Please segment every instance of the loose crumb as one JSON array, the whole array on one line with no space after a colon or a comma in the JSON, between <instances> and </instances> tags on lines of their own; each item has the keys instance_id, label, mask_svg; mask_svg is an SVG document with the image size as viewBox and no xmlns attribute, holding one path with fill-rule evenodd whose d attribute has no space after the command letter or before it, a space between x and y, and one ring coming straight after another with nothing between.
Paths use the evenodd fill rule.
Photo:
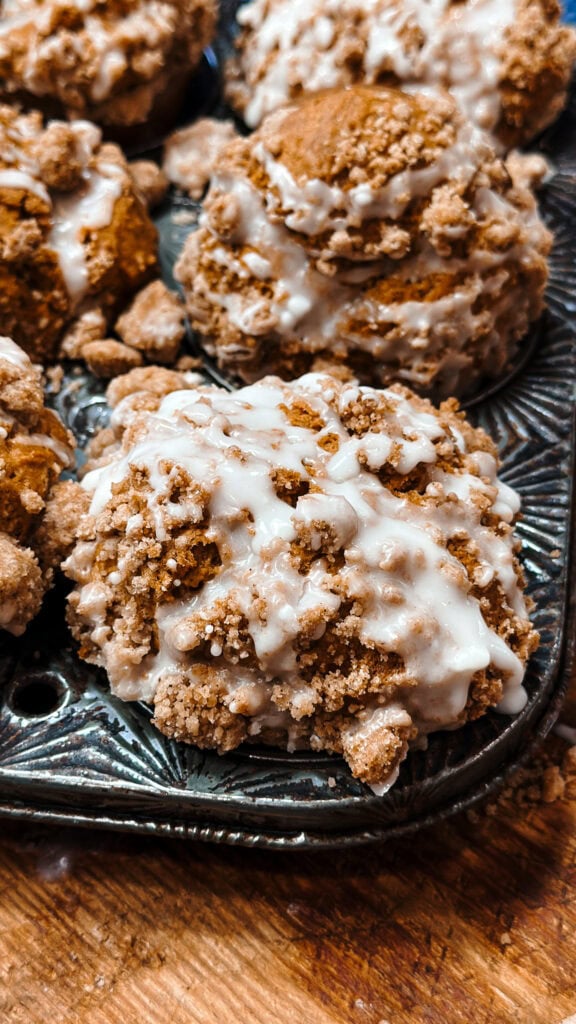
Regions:
<instances>
[{"instance_id":1,"label":"loose crumb","mask_svg":"<svg viewBox=\"0 0 576 1024\"><path fill-rule=\"evenodd\" d=\"M218 157L223 148L237 136L233 122L204 118L191 125L172 134L165 144L162 169L168 180L188 193L192 198L200 199L207 185Z\"/></svg>"},{"instance_id":2,"label":"loose crumb","mask_svg":"<svg viewBox=\"0 0 576 1024\"><path fill-rule=\"evenodd\" d=\"M169 186L169 182L161 168L151 160L137 160L129 163L128 167L138 193L143 202L150 210L161 204L165 197Z\"/></svg>"},{"instance_id":3,"label":"loose crumb","mask_svg":"<svg viewBox=\"0 0 576 1024\"><path fill-rule=\"evenodd\" d=\"M101 340L93 341L83 346L82 356L91 372L98 376L106 379L114 377L142 364L143 358L142 354L134 349L112 338L107 338Z\"/></svg>"}]
</instances>

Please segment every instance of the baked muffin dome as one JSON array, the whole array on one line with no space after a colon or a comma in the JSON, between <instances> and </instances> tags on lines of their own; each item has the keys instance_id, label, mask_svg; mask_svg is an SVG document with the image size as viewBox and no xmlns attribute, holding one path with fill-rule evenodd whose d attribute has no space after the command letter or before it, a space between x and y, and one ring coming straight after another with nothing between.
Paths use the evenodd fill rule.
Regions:
<instances>
[{"instance_id":1,"label":"baked muffin dome","mask_svg":"<svg viewBox=\"0 0 576 1024\"><path fill-rule=\"evenodd\" d=\"M311 374L289 384L272 377L233 393L207 386L167 394L131 394L118 403L97 465L82 481L92 503L80 526L79 540L64 569L77 585L70 598L70 621L83 658L106 668L112 690L123 699L153 702L155 724L170 737L226 752L246 740L343 753L354 774L381 793L393 780L410 743L420 734L473 719L494 704L509 712L522 708L524 665L537 640L527 617L511 524L518 509L517 495L497 479L496 448L482 431L473 429L451 401L438 410L399 385L384 391L344 384L327 375Z\"/></svg>"},{"instance_id":2,"label":"baked muffin dome","mask_svg":"<svg viewBox=\"0 0 576 1024\"><path fill-rule=\"evenodd\" d=\"M216 28L216 0L155 0L151 3L140 0L30 0L4 0L0 5L0 90L52 116L87 118L110 128L124 128L156 121L177 105L183 88Z\"/></svg>"},{"instance_id":3,"label":"baked muffin dome","mask_svg":"<svg viewBox=\"0 0 576 1024\"><path fill-rule=\"evenodd\" d=\"M0 107L0 331L11 337L37 360L52 360L67 325L86 308L99 307L108 318L125 305L127 299L155 273L157 259L157 232L135 190L125 159L117 145L101 143L101 131L88 121L50 122L45 128L39 113L24 115L5 105Z\"/></svg>"},{"instance_id":4,"label":"baked muffin dome","mask_svg":"<svg viewBox=\"0 0 576 1024\"><path fill-rule=\"evenodd\" d=\"M45 593L52 581L54 569L71 547L74 523L85 506L85 495L76 483L59 481L62 471L73 464L74 440L55 413L45 407L40 377L25 352L8 338L0 337L0 626L18 636L38 611Z\"/></svg>"},{"instance_id":5,"label":"baked muffin dome","mask_svg":"<svg viewBox=\"0 0 576 1024\"><path fill-rule=\"evenodd\" d=\"M270 371L290 378L322 364L344 364L364 381L385 384L397 378L421 390L444 396L465 391L482 375L499 375L542 307L551 237L539 219L532 192L513 180L484 133L463 118L450 96L410 95L395 90L356 86L312 96L299 105L272 113L252 136L232 142L218 158L198 231L190 235L175 272L184 286L191 322L221 366L250 381Z\"/></svg>"},{"instance_id":6,"label":"baked muffin dome","mask_svg":"<svg viewBox=\"0 0 576 1024\"><path fill-rule=\"evenodd\" d=\"M238 55L228 68L227 96L251 127L255 127L269 111L300 98L305 93L358 83L419 87L438 86L451 90L466 114L484 129L493 131L504 146L509 147L525 142L554 120L564 104L576 53L576 36L573 30L560 24L560 8L556 0L510 0L501 4L491 0L425 0L408 4L395 0L313 0L306 4L285 0L256 0L241 7L237 15L242 28L238 41Z\"/></svg>"}]
</instances>

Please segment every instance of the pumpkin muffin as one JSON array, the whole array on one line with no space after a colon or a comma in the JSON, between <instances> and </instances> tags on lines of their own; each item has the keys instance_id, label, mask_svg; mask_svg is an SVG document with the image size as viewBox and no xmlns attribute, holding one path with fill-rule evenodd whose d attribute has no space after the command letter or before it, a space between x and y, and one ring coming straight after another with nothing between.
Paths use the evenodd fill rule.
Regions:
<instances>
[{"instance_id":1,"label":"pumpkin muffin","mask_svg":"<svg viewBox=\"0 0 576 1024\"><path fill-rule=\"evenodd\" d=\"M215 0L96 0L3 0L0 4L0 94L41 110L49 116L90 119L125 140L130 129L146 126L155 129L174 119L187 84L215 30L216 22Z\"/></svg>"},{"instance_id":2,"label":"pumpkin muffin","mask_svg":"<svg viewBox=\"0 0 576 1024\"><path fill-rule=\"evenodd\" d=\"M532 194L495 154L488 137L463 117L448 94L429 96L362 85L311 96L301 104L271 114L252 136L231 142L217 157L198 230L190 235L175 271L185 290L190 319L209 353L216 356L221 367L249 381L271 371L289 378L325 365L344 367L367 383L386 384L395 379L437 396L464 393L483 376L498 376L507 365L529 327L542 311L551 237L540 220Z\"/></svg>"},{"instance_id":3,"label":"pumpkin muffin","mask_svg":"<svg viewBox=\"0 0 576 1024\"><path fill-rule=\"evenodd\" d=\"M113 692L123 699L153 703L155 723L166 735L225 753L246 740L343 754L353 773L379 794L391 785L411 744L435 729L457 726L495 706L510 713L520 710L527 698L522 684L526 660L538 641L527 616L512 526L519 504L516 494L498 479L496 450L488 435L471 427L452 400L438 409L399 385L383 391L341 382L327 375L311 374L289 384L271 377L233 393L203 385L166 394L164 378L155 390L125 391L114 411L95 465L82 480L91 508L81 521L78 542L64 567L76 586L70 597L69 619L83 658L106 669Z\"/></svg>"}]
</instances>

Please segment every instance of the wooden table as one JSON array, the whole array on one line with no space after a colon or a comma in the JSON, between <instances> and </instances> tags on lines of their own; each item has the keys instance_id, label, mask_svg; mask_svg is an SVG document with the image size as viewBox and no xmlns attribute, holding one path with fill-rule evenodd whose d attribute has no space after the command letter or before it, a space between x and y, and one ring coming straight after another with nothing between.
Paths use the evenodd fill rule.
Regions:
<instances>
[{"instance_id":1,"label":"wooden table","mask_svg":"<svg viewBox=\"0 0 576 1024\"><path fill-rule=\"evenodd\" d=\"M576 750L553 734L522 776L497 800L410 839L381 847L338 854L283 854L164 841L0 823L0 1023L5 1024L229 1024L509 1024L576 1023ZM576 728L576 680L561 721Z\"/></svg>"}]
</instances>

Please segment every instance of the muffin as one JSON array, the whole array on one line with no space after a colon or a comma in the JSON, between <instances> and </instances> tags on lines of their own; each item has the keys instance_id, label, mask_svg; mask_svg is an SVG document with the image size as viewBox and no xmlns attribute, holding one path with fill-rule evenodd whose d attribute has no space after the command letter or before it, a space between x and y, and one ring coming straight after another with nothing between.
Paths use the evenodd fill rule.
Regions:
<instances>
[{"instance_id":1,"label":"muffin","mask_svg":"<svg viewBox=\"0 0 576 1024\"><path fill-rule=\"evenodd\" d=\"M11 337L37 360L48 361L55 356L60 341L71 321L89 309L99 309L105 322L122 309L129 297L155 274L157 262L157 232L136 192L124 158L117 145L101 143L100 129L86 121L50 122L45 128L39 113L24 115L5 105L0 107L0 332Z\"/></svg>"},{"instance_id":2,"label":"muffin","mask_svg":"<svg viewBox=\"0 0 576 1024\"><path fill-rule=\"evenodd\" d=\"M55 413L45 407L40 377L25 352L10 339L2 337L0 341L0 628L19 636L40 608L44 594L52 582L55 569L72 546L75 524L87 504L85 492L74 482L58 482L62 471L73 464L74 441Z\"/></svg>"},{"instance_id":3,"label":"muffin","mask_svg":"<svg viewBox=\"0 0 576 1024\"><path fill-rule=\"evenodd\" d=\"M512 178L484 133L463 118L452 98L362 86L309 96L303 103L271 114L253 135L231 143L218 158L198 230L189 237L175 271L184 288L191 322L221 367L249 382L270 371L288 378L328 365L344 367L367 383L386 384L395 379L437 396L463 393L485 375L498 376L514 354L518 344L542 309L551 237L540 220L532 192Z\"/></svg>"},{"instance_id":4,"label":"muffin","mask_svg":"<svg viewBox=\"0 0 576 1024\"><path fill-rule=\"evenodd\" d=\"M556 0L513 0L496 8L492 0L444 0L403 5L400 0L314 0L304 5L287 0L254 0L240 8L237 18L242 28L237 43L237 57L228 65L227 96L251 128L257 126L269 111L298 99L305 93L358 83L414 87L437 86L447 88L456 96L464 112L485 129L493 132L506 148L526 142L553 120L564 105L576 52L576 33L560 23L560 8Z\"/></svg>"},{"instance_id":5,"label":"muffin","mask_svg":"<svg viewBox=\"0 0 576 1024\"><path fill-rule=\"evenodd\" d=\"M174 119L186 85L215 29L216 19L216 0L164 0L148 4L139 0L82 0L5 0L0 5L0 88L5 98L12 97L51 116L90 119L126 138L126 130L138 126L156 127Z\"/></svg>"},{"instance_id":6,"label":"muffin","mask_svg":"<svg viewBox=\"0 0 576 1024\"><path fill-rule=\"evenodd\" d=\"M400 385L383 391L340 382L328 375L310 374L289 384L272 377L233 393L204 385L185 391L128 393L117 405L96 465L82 481L91 503L64 571L77 584L70 597L69 620L83 658L106 669L113 692L123 699L153 703L155 725L168 736L224 753L247 741L343 754L354 775L380 793L393 782L410 745L433 730L460 725L494 706L505 712L519 711L527 698L522 683L526 661L538 641L527 617L512 525L519 506L517 495L497 478L496 448L484 432L471 427L452 400L438 410Z\"/></svg>"}]
</instances>

